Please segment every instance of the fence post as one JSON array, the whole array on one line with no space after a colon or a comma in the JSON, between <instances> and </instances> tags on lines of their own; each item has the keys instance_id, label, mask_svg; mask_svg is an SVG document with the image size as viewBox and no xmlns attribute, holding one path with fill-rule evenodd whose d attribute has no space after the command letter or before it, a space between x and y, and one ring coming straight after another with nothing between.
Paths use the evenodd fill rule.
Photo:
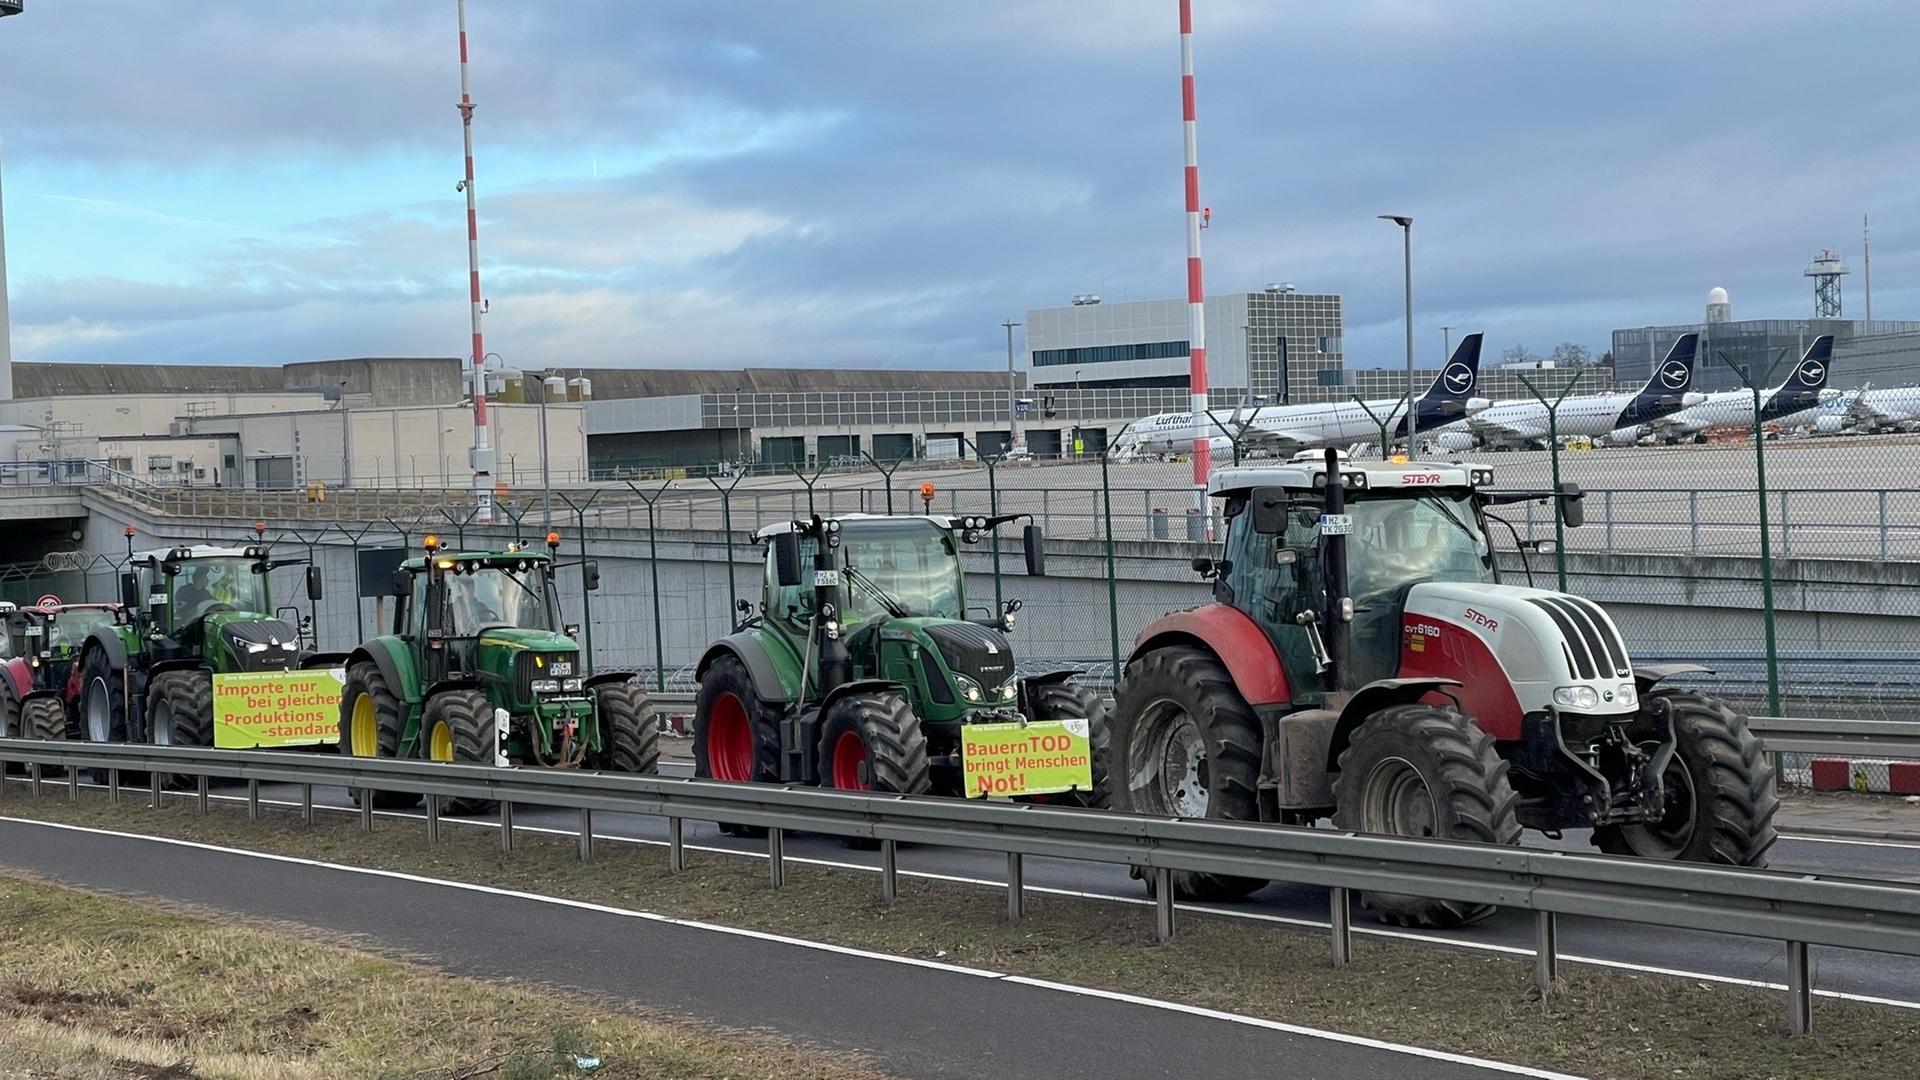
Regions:
<instances>
[{"instance_id":1,"label":"fence post","mask_svg":"<svg viewBox=\"0 0 1920 1080\"><path fill-rule=\"evenodd\" d=\"M655 683L657 692L664 692L665 684L663 626L663 614L659 584L657 547L656 504L672 485L670 480L649 498L629 480L627 484L634 494L645 502L647 509L649 554L648 559L650 567L655 649L656 656ZM731 572L731 545L729 536L729 568Z\"/></svg>"},{"instance_id":2,"label":"fence post","mask_svg":"<svg viewBox=\"0 0 1920 1080\"><path fill-rule=\"evenodd\" d=\"M1720 357L1745 385L1752 397L1753 409L1753 430L1758 498L1765 647L1767 663L1769 715L1781 715L1774 579L1765 469L1764 444L1765 440L1762 392L1766 379L1762 378L1757 385L1750 369L1738 368L1721 350Z\"/></svg>"},{"instance_id":3,"label":"fence post","mask_svg":"<svg viewBox=\"0 0 1920 1080\"><path fill-rule=\"evenodd\" d=\"M1555 912L1547 911L1536 912L1536 936L1535 985L1544 1000L1557 978L1557 924Z\"/></svg>"},{"instance_id":4,"label":"fence post","mask_svg":"<svg viewBox=\"0 0 1920 1080\"><path fill-rule=\"evenodd\" d=\"M1344 887L1334 887L1329 890L1330 905L1331 961L1334 967L1345 967L1351 961L1351 912L1349 890Z\"/></svg>"},{"instance_id":5,"label":"fence post","mask_svg":"<svg viewBox=\"0 0 1920 1080\"><path fill-rule=\"evenodd\" d=\"M1109 474L1109 456L1107 448L1102 448L1100 455L1101 475L1104 510L1104 544L1108 598L1112 676L1116 684L1120 676L1120 645L1118 621L1115 555L1113 528L1112 497Z\"/></svg>"},{"instance_id":6,"label":"fence post","mask_svg":"<svg viewBox=\"0 0 1920 1080\"><path fill-rule=\"evenodd\" d=\"M1605 516L1605 541L1607 549L1611 551L1614 547L1613 489L1609 488L1603 493L1603 512Z\"/></svg>"},{"instance_id":7,"label":"fence post","mask_svg":"<svg viewBox=\"0 0 1920 1080\"><path fill-rule=\"evenodd\" d=\"M1888 558L1889 550L1888 521L1888 492L1883 489L1878 492L1879 557L1883 562Z\"/></svg>"},{"instance_id":8,"label":"fence post","mask_svg":"<svg viewBox=\"0 0 1920 1080\"><path fill-rule=\"evenodd\" d=\"M1566 559L1564 540L1564 502L1560 495L1561 487L1560 448L1557 432L1557 409L1579 381L1585 371L1576 371L1558 397L1551 404L1524 374L1516 373L1517 377L1531 394L1546 408L1549 422L1549 448L1554 496L1553 501L1557 588L1562 593L1567 592Z\"/></svg>"},{"instance_id":9,"label":"fence post","mask_svg":"<svg viewBox=\"0 0 1920 1080\"><path fill-rule=\"evenodd\" d=\"M1789 1033L1794 1036L1810 1035L1812 1028L1812 984L1807 943L1790 941L1786 943L1787 957L1787 1018Z\"/></svg>"},{"instance_id":10,"label":"fence post","mask_svg":"<svg viewBox=\"0 0 1920 1080\"><path fill-rule=\"evenodd\" d=\"M738 603L734 553L734 546L732 542L731 501L733 490L744 474L736 471L731 484L723 487L710 475L706 478L719 493L721 501L722 519L727 575L728 603L728 616L729 624L733 620Z\"/></svg>"},{"instance_id":11,"label":"fence post","mask_svg":"<svg viewBox=\"0 0 1920 1080\"><path fill-rule=\"evenodd\" d=\"M1791 528L1789 510L1789 490L1783 489L1778 493L1780 518L1782 553L1791 556Z\"/></svg>"},{"instance_id":12,"label":"fence post","mask_svg":"<svg viewBox=\"0 0 1920 1080\"><path fill-rule=\"evenodd\" d=\"M1153 869L1155 885L1156 916L1155 935L1157 943L1165 944L1171 941L1175 932L1175 906L1172 870L1162 867Z\"/></svg>"},{"instance_id":13,"label":"fence post","mask_svg":"<svg viewBox=\"0 0 1920 1080\"><path fill-rule=\"evenodd\" d=\"M1690 549L1690 554L1699 554L1699 490L1697 488L1689 490Z\"/></svg>"}]
</instances>

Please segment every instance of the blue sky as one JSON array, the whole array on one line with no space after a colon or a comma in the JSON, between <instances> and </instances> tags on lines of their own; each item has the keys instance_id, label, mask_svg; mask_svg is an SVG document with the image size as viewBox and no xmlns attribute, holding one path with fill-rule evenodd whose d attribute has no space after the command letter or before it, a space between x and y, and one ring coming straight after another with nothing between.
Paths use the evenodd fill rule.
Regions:
<instances>
[{"instance_id":1,"label":"blue sky","mask_svg":"<svg viewBox=\"0 0 1920 1080\"><path fill-rule=\"evenodd\" d=\"M524 365L989 367L1003 362L1000 320L1092 290L1113 299L1173 296L1184 290L1175 0L981 0L959 5L880 0L515 3L469 0L488 347ZM1611 327L1696 319L1711 285L1729 288L1739 317L1809 314L1802 264L1825 245L1858 262L1860 213L1874 214L1876 315L1919 318L1919 95L1908 73L1920 16L1899 3L1613 3L1195 0L1208 284L1219 292L1280 280L1345 295L1350 364L1392 364L1400 354L1400 248L1383 211L1415 215L1416 347L1438 358L1441 324L1486 331L1491 348L1576 341L1601 351ZM0 115L16 360L271 363L343 355L458 355L466 347L465 257L453 0L211 0L187 6L39 0L0 26ZM1857 264L1847 310L1862 307Z\"/></svg>"}]
</instances>

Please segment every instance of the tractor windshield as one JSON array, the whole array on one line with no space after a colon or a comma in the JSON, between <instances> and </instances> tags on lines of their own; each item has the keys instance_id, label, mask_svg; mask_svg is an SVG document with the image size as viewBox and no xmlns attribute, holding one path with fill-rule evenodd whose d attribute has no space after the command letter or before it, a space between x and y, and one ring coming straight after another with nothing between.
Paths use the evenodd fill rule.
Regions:
<instances>
[{"instance_id":1,"label":"tractor windshield","mask_svg":"<svg viewBox=\"0 0 1920 1080\"><path fill-rule=\"evenodd\" d=\"M1357 494L1346 506L1354 521L1347 549L1349 590L1357 604L1421 581L1491 583L1494 579L1489 543L1480 527L1468 492L1416 496Z\"/></svg>"},{"instance_id":2,"label":"tractor windshield","mask_svg":"<svg viewBox=\"0 0 1920 1080\"><path fill-rule=\"evenodd\" d=\"M47 647L58 655L78 649L96 629L112 625L114 618L113 610L104 608L69 608L60 612L49 622Z\"/></svg>"},{"instance_id":3,"label":"tractor windshield","mask_svg":"<svg viewBox=\"0 0 1920 1080\"><path fill-rule=\"evenodd\" d=\"M847 585L849 620L869 619L887 615L887 603L873 592L875 588L907 615L957 619L965 618L962 575L955 541L949 532L924 519L903 518L880 520L844 520L842 537L846 563L860 571Z\"/></svg>"},{"instance_id":4,"label":"tractor windshield","mask_svg":"<svg viewBox=\"0 0 1920 1080\"><path fill-rule=\"evenodd\" d=\"M239 556L224 557L217 556L185 559L179 563L179 570L172 580L173 626L183 627L209 614L232 611L258 613L270 612L266 586L266 575L254 573L255 560Z\"/></svg>"},{"instance_id":5,"label":"tractor windshield","mask_svg":"<svg viewBox=\"0 0 1920 1080\"><path fill-rule=\"evenodd\" d=\"M502 566L483 566L466 573L446 573L445 578L449 632L456 637L472 637L489 627L505 626L526 629L553 630L554 622L542 585L539 568L523 571Z\"/></svg>"}]
</instances>

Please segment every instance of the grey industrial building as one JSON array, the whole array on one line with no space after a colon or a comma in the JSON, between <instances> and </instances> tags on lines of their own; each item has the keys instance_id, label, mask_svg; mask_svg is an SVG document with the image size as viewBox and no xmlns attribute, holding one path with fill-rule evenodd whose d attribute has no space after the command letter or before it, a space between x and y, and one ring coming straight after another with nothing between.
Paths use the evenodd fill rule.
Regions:
<instances>
[{"instance_id":1,"label":"grey industrial building","mask_svg":"<svg viewBox=\"0 0 1920 1080\"><path fill-rule=\"evenodd\" d=\"M1756 378L1771 370L1776 384L1813 339L1830 333L1836 339L1828 382L1832 388L1853 388L1869 382L1879 385L1920 383L1920 320L1859 320L1832 318L1734 320L1726 289L1716 288L1710 292L1704 321L1696 324L1628 328L1612 330L1611 346L1617 378L1624 384L1647 379L1657 361L1683 333L1700 333L1702 360L1696 372L1695 387L1704 391L1737 389L1743 384L1728 364L1756 371Z\"/></svg>"}]
</instances>

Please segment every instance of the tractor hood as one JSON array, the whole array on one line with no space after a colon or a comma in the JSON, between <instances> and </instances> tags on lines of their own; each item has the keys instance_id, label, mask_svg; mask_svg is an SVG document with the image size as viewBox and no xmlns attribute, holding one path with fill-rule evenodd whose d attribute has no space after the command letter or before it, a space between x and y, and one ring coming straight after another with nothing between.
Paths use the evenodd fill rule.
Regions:
<instances>
[{"instance_id":1,"label":"tractor hood","mask_svg":"<svg viewBox=\"0 0 1920 1080\"><path fill-rule=\"evenodd\" d=\"M1012 647L1006 636L998 630L975 623L938 619L902 619L897 622L908 626L938 653L948 671L978 686L988 703L998 699L994 692L1011 681L1015 674L1015 659Z\"/></svg>"},{"instance_id":2,"label":"tractor hood","mask_svg":"<svg viewBox=\"0 0 1920 1080\"><path fill-rule=\"evenodd\" d=\"M282 619L246 612L217 612L205 616L205 634L210 638L217 636L229 651L239 671L284 671L292 666L301 647L298 629Z\"/></svg>"},{"instance_id":3,"label":"tractor hood","mask_svg":"<svg viewBox=\"0 0 1920 1080\"><path fill-rule=\"evenodd\" d=\"M485 630L478 639L481 646L516 651L534 651L542 653L567 652L577 652L578 644L566 635L549 630L507 627L493 627Z\"/></svg>"}]
</instances>

